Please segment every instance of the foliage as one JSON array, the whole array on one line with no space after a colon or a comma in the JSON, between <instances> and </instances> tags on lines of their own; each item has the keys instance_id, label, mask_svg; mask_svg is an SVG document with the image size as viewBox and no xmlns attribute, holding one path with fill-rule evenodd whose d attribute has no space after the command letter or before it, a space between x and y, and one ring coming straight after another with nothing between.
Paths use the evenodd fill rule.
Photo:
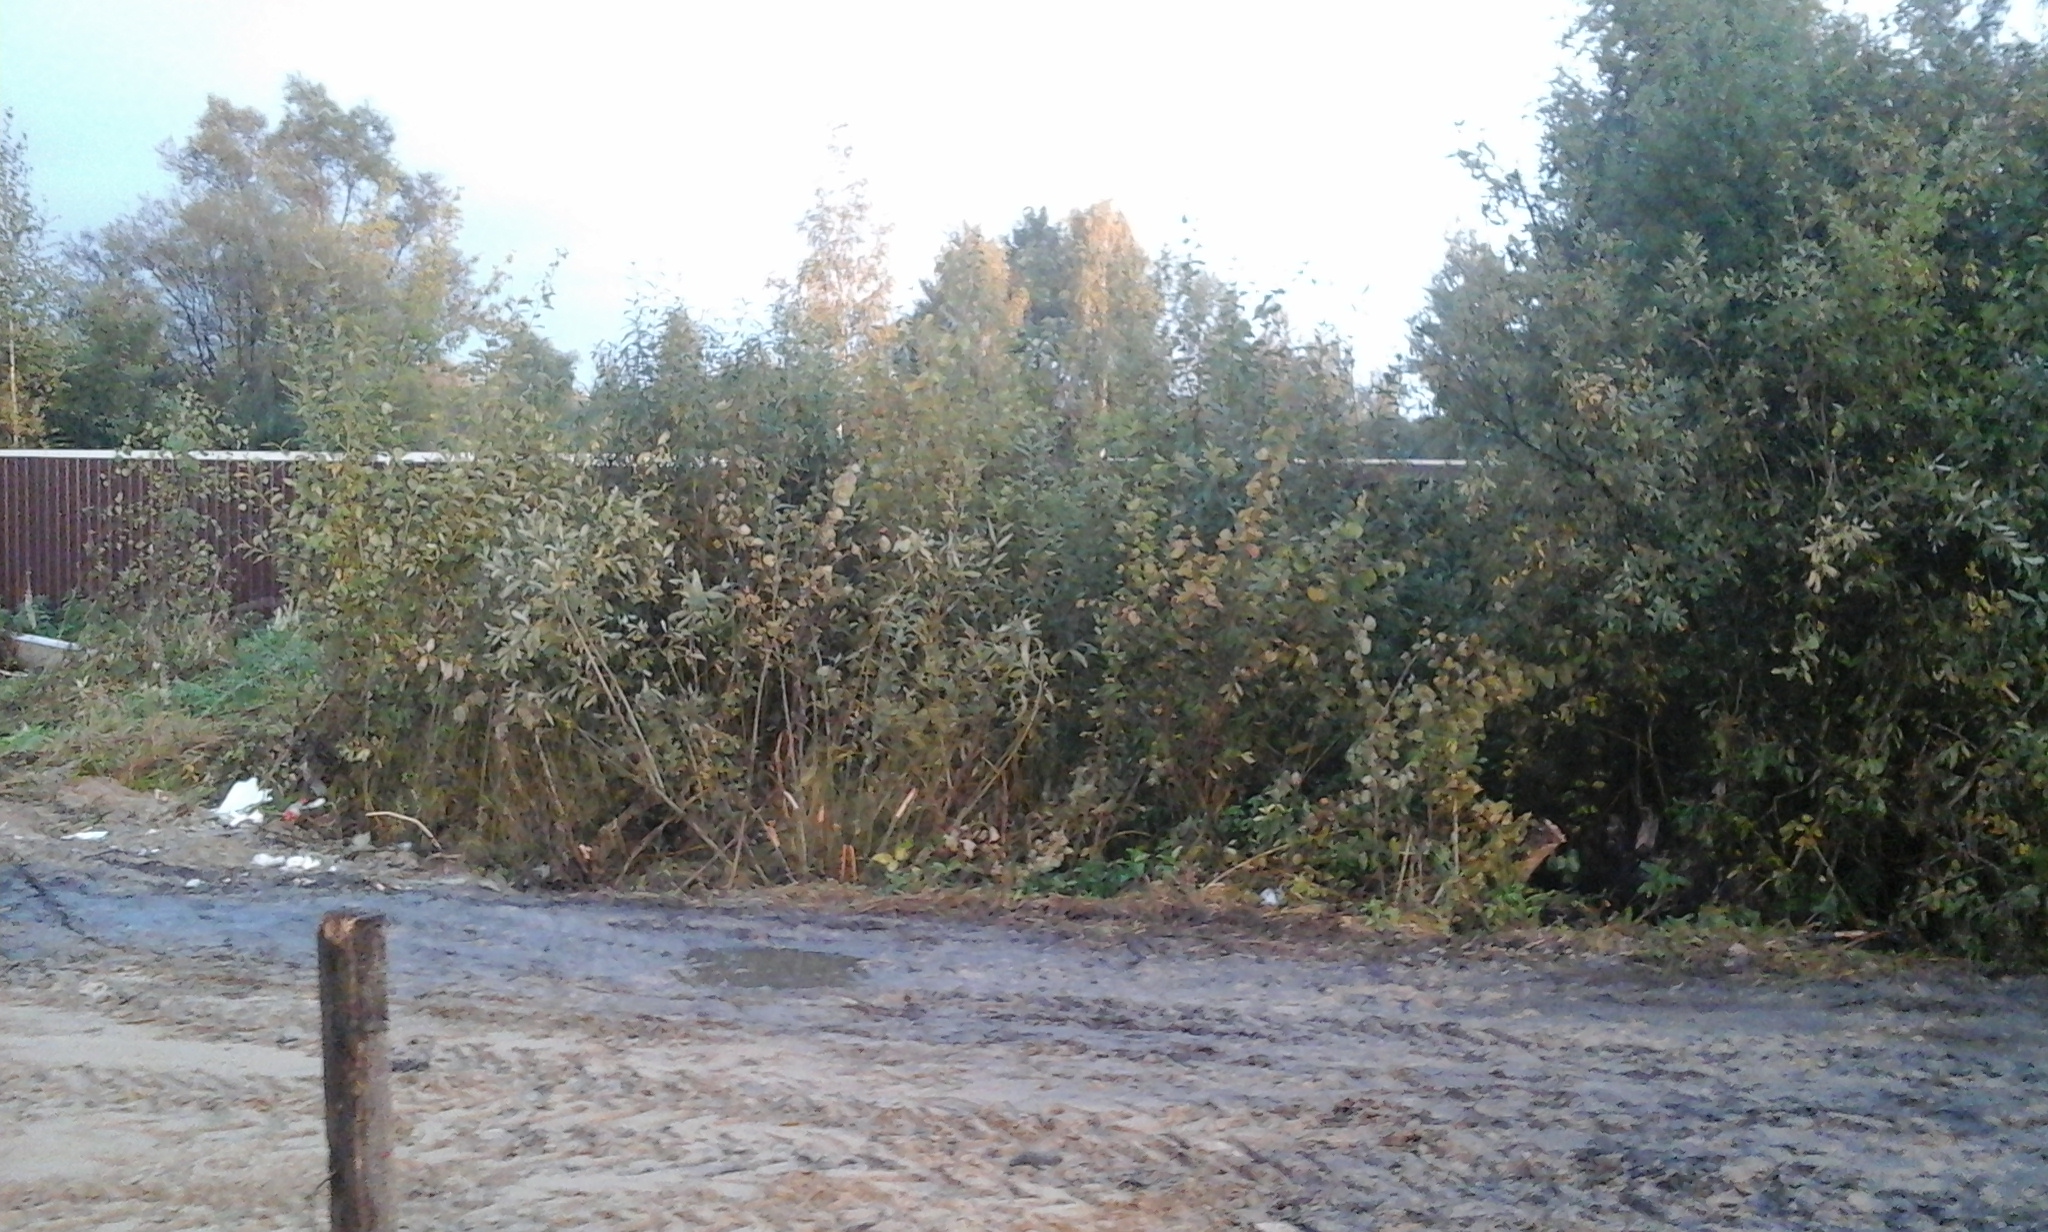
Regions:
<instances>
[{"instance_id":1,"label":"foliage","mask_svg":"<svg viewBox=\"0 0 2048 1232\"><path fill-rule=\"evenodd\" d=\"M36 443L44 433L46 409L61 374L57 271L43 242L44 222L31 194L24 144L14 131L11 111L0 116L0 349L0 364L0 441L10 448Z\"/></svg>"},{"instance_id":2,"label":"foliage","mask_svg":"<svg viewBox=\"0 0 2048 1232\"><path fill-rule=\"evenodd\" d=\"M44 415L49 444L75 448L112 448L153 446L152 429L186 405L179 369L171 353L165 312L147 288L132 278L110 276L71 285L65 307L60 375Z\"/></svg>"},{"instance_id":3,"label":"foliage","mask_svg":"<svg viewBox=\"0 0 2048 1232\"><path fill-rule=\"evenodd\" d=\"M1490 171L1497 208L1527 225L1504 249L1468 245L1453 253L1417 332L1417 367L1466 450L1491 462L1473 486L1469 553L1496 597L1466 623L1558 679L1518 721L1501 786L1510 800L1563 822L1582 861L1581 885L1658 909L1729 901L1823 922L1889 921L1986 949L2039 944L2048 876L2048 754L2038 713L2048 690L2043 574L2041 231L2048 202L2048 70L2034 46L2001 37L1996 6L1910 2L1882 33L1803 0L1602 0L1580 27L1590 72L1561 84L1548 109L1544 169L1536 184Z\"/></svg>"},{"instance_id":4,"label":"foliage","mask_svg":"<svg viewBox=\"0 0 2048 1232\"><path fill-rule=\"evenodd\" d=\"M190 628L171 642L185 651L168 663L148 658L166 641L161 625L153 633L139 634L101 609L88 611L77 628L65 630L95 651L76 668L59 673L29 673L0 681L0 770L57 769L71 774L108 776L136 785L179 791L210 789L231 777L254 773L276 783L293 784L295 732L318 705L323 685L313 645L287 623L230 622L225 616L187 618Z\"/></svg>"},{"instance_id":5,"label":"foliage","mask_svg":"<svg viewBox=\"0 0 2048 1232\"><path fill-rule=\"evenodd\" d=\"M1024 884L1028 892L1096 897L1111 897L1151 881L1170 879L1178 867L1180 853L1176 850L1161 852L1135 846L1118 857L1094 856L1072 862L1070 866L1033 874Z\"/></svg>"},{"instance_id":6,"label":"foliage","mask_svg":"<svg viewBox=\"0 0 2048 1232\"><path fill-rule=\"evenodd\" d=\"M1117 530L1125 550L1117 589L1104 598L1098 643L1104 669L1095 722L1107 756L1141 765L1160 805L1176 814L1212 818L1279 777L1327 772L1356 733L1363 707L1349 665L1365 665L1373 649L1374 609L1385 604L1382 582L1403 569L1376 535L1368 539L1369 500L1336 512L1290 510L1285 499L1291 441L1260 450L1227 525L1206 534L1198 510L1175 505L1208 487L1195 460L1161 461L1127 499ZM1217 452L1209 460L1211 469L1233 473L1236 461ZM1197 479L1183 483L1183 467Z\"/></svg>"},{"instance_id":7,"label":"foliage","mask_svg":"<svg viewBox=\"0 0 2048 1232\"><path fill-rule=\"evenodd\" d=\"M279 125L218 101L171 159L179 194L100 236L62 326L73 360L36 408L53 433L223 430L334 451L302 468L279 550L303 616L286 679L319 683L276 697L229 662L265 650L222 616L213 540L188 523L110 600L135 626L102 680L147 681L182 723L296 714L299 751L348 806L418 817L447 839L563 881L867 878L1101 893L1160 876L1375 898L1382 913L1480 925L1530 917L1567 891L1644 918L1700 912L1907 929L1978 952L2021 953L2048 937L2048 758L2043 295L2048 190L2048 60L2002 31L1999 7L1912 0L1881 30L1809 0L1594 0L1547 109L1543 167L1530 179L1473 159L1510 239L1457 244L1416 327L1411 371L1362 384L1340 339L1306 336L1184 254L1147 255L1113 207L1029 213L1005 236L962 230L900 313L858 184L822 192L801 226L809 247L765 328L725 336L676 309L643 308L579 394L571 365L455 253L447 193L391 164L389 124L296 81ZM1364 456L1459 452L1475 464L1454 484L1357 466ZM7 758L38 757L67 738L38 720L4 714ZM279 244L308 257L255 273L248 254ZM428 464L395 455L429 439L461 450Z\"/></svg>"},{"instance_id":8,"label":"foliage","mask_svg":"<svg viewBox=\"0 0 2048 1232\"><path fill-rule=\"evenodd\" d=\"M264 483L251 483L249 475L203 463L198 451L230 449L238 442L210 409L188 394L165 416L145 429L166 448L144 454L120 453L90 508L96 524L91 544L94 594L108 612L140 625L167 616L173 619L223 610L230 605L236 556L253 557L263 545L239 540L221 519L261 507L280 495Z\"/></svg>"},{"instance_id":9,"label":"foliage","mask_svg":"<svg viewBox=\"0 0 2048 1232\"><path fill-rule=\"evenodd\" d=\"M189 139L166 148L163 161L177 182L173 193L109 227L76 250L81 282L74 311L80 341L72 360L63 434L73 445L120 445L135 394L169 387L194 393L255 444L294 444L303 430L290 393L300 339L350 332L385 355L396 380L382 392L411 442L435 435L426 417L436 376L450 367L451 348L474 328L484 295L454 242L457 214L453 194L430 175L405 172L393 158L394 133L388 119L366 106L344 109L319 85L293 77L278 121L213 97Z\"/></svg>"},{"instance_id":10,"label":"foliage","mask_svg":"<svg viewBox=\"0 0 2048 1232\"><path fill-rule=\"evenodd\" d=\"M1330 815L1288 852L1305 876L1369 890L1390 882L1357 853L1364 834L1433 860L1441 828L1453 856L1409 875L1408 889L1472 875L1472 894L1515 879L1479 853L1518 842L1528 820L1481 799L1471 777L1485 716L1519 694L1477 644L1422 641L1427 681L1403 683L1414 657L1376 649L1371 629L1423 636L1399 583L1421 550L1385 535L1427 521L1381 515L1411 499L1335 466L1364 423L1347 354L1326 339L1296 344L1271 305L1247 314L1237 293L1189 261L1149 263L1107 206L1054 223L1037 213L1002 243L967 230L946 247L908 315L889 316L864 208L852 189L824 196L804 224L813 248L765 334L725 340L678 311L644 315L622 344L605 350L571 435L595 452L570 455L553 413L508 385L473 453L441 465L380 464L379 373L310 351L300 399L318 436L351 456L301 470L293 527L298 595L334 689L315 726L337 790L355 807L417 816L439 833L567 881L620 879L664 861L675 876L711 881L813 876L968 879L1093 893L1226 857L1232 812L1283 783ZM1375 756L1451 774L1457 787L1417 786L1379 815L1359 773Z\"/></svg>"}]
</instances>

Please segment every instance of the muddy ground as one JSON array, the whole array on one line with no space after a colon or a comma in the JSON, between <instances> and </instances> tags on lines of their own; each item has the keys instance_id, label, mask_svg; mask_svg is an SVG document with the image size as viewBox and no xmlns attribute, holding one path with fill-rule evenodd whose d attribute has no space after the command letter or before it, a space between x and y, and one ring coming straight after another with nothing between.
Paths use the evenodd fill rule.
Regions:
<instances>
[{"instance_id":1,"label":"muddy ground","mask_svg":"<svg viewBox=\"0 0 2048 1232\"><path fill-rule=\"evenodd\" d=\"M767 898L688 904L519 895L450 863L221 826L173 803L88 782L0 806L0 1227L29 1229L307 1229L325 1227L312 934L324 909L370 904L389 916L405 1227L420 1229L1544 1229L2048 1229L2048 982L1912 968L1883 975L1787 978L1742 954L1677 971L1539 938L1495 942L1479 957L1436 942L1352 932L1323 921L1165 913L1116 919L918 912L883 899L804 906ZM253 855L319 854L318 871L250 867Z\"/></svg>"}]
</instances>

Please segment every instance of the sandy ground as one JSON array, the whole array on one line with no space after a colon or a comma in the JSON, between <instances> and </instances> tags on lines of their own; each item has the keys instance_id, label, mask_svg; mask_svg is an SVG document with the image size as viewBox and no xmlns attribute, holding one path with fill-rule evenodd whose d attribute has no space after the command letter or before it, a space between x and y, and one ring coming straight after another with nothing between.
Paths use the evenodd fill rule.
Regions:
<instances>
[{"instance_id":1,"label":"sandy ground","mask_svg":"<svg viewBox=\"0 0 2048 1232\"><path fill-rule=\"evenodd\" d=\"M1683 973L1603 955L1498 945L1481 958L1438 944L1224 922L978 919L852 902L805 907L764 899L693 905L515 895L449 865L235 830L108 783L80 783L40 800L0 801L0 1228L324 1228L312 930L322 910L372 904L390 916L404 1227L420 1229L1538 1229L2048 1229L2048 983L1926 971L1866 978L1786 979L1736 961ZM311 875L248 867L253 853L322 855Z\"/></svg>"}]
</instances>

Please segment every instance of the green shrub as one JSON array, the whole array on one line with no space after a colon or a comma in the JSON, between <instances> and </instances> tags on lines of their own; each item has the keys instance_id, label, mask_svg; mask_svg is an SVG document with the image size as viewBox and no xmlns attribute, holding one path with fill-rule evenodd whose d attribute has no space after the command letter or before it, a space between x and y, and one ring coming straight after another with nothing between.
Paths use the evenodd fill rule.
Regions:
<instances>
[{"instance_id":1,"label":"green shrub","mask_svg":"<svg viewBox=\"0 0 2048 1232\"><path fill-rule=\"evenodd\" d=\"M2043 296L2048 64L2034 46L2001 37L1998 9L1911 2L1884 32L1804 0L1609 0L1591 5L1581 32L1590 72L1562 83L1550 104L1541 178L1494 177L1495 205L1527 228L1501 250L1466 245L1454 254L1418 327L1418 366L1463 450L1485 460L1463 549L1492 592L1493 613L1470 626L1558 681L1515 719L1498 786L1517 805L1555 818L1571 833L1580 887L1642 910L1743 903L1799 922L1882 922L1987 953L2038 950L2048 933L2048 744L2040 717L2048 692L2048 609L2044 609Z\"/></svg>"},{"instance_id":2,"label":"green shrub","mask_svg":"<svg viewBox=\"0 0 2048 1232\"><path fill-rule=\"evenodd\" d=\"M828 876L908 883L929 874L1094 893L1159 874L1166 850L1190 868L1231 864L1224 818L1282 782L1323 803L1287 857L1336 885L1411 895L1458 881L1457 902L1514 880L1486 853L1519 842L1527 820L1484 800L1473 779L1485 716L1520 697L1511 669L1473 642L1427 638L1404 575L1427 558L1407 509L1444 503L1400 483L1372 488L1334 462L1364 444L1362 401L1340 347L1291 341L1271 308L1246 317L1230 289L1188 265L1148 265L1114 215L1097 209L1057 226L1032 217L1003 245L967 233L942 255L920 306L901 321L878 316L854 206L826 204L814 233L840 249L814 254L768 333L728 343L677 314L647 320L600 360L597 387L568 430L598 451L578 455L543 407L508 398L462 458L432 465L385 465L354 442L375 441L378 403L345 362L305 365L336 378L298 403L350 456L302 470L293 514L294 584L332 689L316 724L348 806L415 817L446 839L572 880L613 880L650 871L712 882ZM1417 866L1391 878L1358 844L1382 830ZM1402 795L1358 778L1392 759L1416 780ZM1414 653L1376 648L1378 627L1421 641Z\"/></svg>"}]
</instances>

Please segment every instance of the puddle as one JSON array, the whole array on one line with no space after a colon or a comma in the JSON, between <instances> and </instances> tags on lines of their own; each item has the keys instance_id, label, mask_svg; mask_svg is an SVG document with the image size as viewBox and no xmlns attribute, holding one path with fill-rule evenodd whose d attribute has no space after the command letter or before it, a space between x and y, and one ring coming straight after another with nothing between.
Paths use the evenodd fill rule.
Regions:
<instances>
[{"instance_id":1,"label":"puddle","mask_svg":"<svg viewBox=\"0 0 2048 1232\"><path fill-rule=\"evenodd\" d=\"M742 988L793 989L846 986L861 974L862 960L842 954L784 947L757 946L721 949L695 948L688 953L686 979L695 984Z\"/></svg>"}]
</instances>

